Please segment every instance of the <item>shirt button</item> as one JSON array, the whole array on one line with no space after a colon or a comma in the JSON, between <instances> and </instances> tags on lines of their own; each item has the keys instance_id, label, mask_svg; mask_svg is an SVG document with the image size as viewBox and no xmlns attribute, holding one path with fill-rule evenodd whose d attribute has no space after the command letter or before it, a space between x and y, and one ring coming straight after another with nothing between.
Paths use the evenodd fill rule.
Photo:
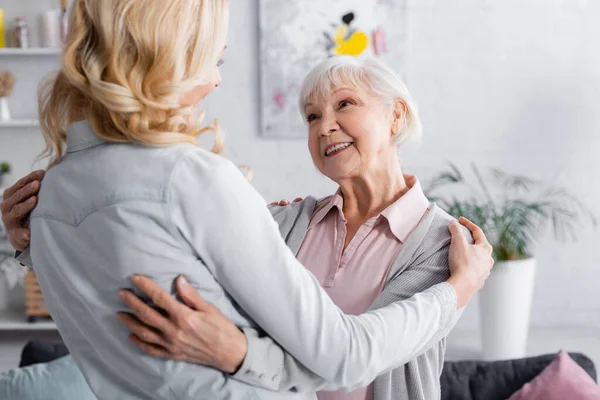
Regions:
<instances>
[{"instance_id":1,"label":"shirt button","mask_svg":"<svg viewBox=\"0 0 600 400\"><path fill-rule=\"evenodd\" d=\"M265 375L264 374L260 374L259 377L259 379L264 380Z\"/></svg>"},{"instance_id":2,"label":"shirt button","mask_svg":"<svg viewBox=\"0 0 600 400\"><path fill-rule=\"evenodd\" d=\"M277 381L279 379L279 375L274 375L272 379L273 382Z\"/></svg>"}]
</instances>

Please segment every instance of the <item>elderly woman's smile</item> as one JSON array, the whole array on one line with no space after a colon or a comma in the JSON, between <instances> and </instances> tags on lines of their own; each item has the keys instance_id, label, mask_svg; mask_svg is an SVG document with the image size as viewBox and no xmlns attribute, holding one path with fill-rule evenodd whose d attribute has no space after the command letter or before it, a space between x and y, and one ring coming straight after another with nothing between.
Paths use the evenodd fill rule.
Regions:
<instances>
[{"instance_id":1,"label":"elderly woman's smile","mask_svg":"<svg viewBox=\"0 0 600 400\"><path fill-rule=\"evenodd\" d=\"M325 149L324 155L327 157L332 157L338 154L349 147L354 143L352 142L345 142L340 143L340 142L329 144Z\"/></svg>"}]
</instances>

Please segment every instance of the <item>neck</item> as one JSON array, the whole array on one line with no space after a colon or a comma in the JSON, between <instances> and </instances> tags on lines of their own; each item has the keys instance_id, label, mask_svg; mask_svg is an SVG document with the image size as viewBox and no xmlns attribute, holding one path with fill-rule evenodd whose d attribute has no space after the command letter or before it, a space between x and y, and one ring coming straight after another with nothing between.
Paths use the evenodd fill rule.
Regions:
<instances>
[{"instance_id":1,"label":"neck","mask_svg":"<svg viewBox=\"0 0 600 400\"><path fill-rule=\"evenodd\" d=\"M399 162L394 165L388 165L382 168L376 169L370 169L368 173L362 174L358 177L349 178L338 182L344 200L343 205L343 212L346 219L353 219L366 220L377 215L396 201L409 190L409 188L403 175Z\"/></svg>"}]
</instances>

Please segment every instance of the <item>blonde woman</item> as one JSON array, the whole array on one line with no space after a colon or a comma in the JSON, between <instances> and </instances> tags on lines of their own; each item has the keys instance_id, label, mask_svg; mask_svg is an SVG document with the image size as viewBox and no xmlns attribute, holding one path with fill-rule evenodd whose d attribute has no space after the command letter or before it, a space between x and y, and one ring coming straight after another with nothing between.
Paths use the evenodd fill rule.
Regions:
<instances>
[{"instance_id":1,"label":"blonde woman","mask_svg":"<svg viewBox=\"0 0 600 400\"><path fill-rule=\"evenodd\" d=\"M316 278L295 259L262 200L232 163L196 146L196 137L205 130L190 118L197 103L219 85L218 63L225 45L228 5L226 0L175 0L168 2L144 0L77 0L74 4L61 73L43 92L39 112L52 163L40 189L37 207L31 212L31 239L30 256L51 313L73 357L95 395L102 399L163 398L250 399L315 399L314 389L351 390L367 386L380 374L407 363L439 341L453 325L460 310L483 283L491 269L490 248L480 230L477 245L469 246L455 224L449 277L410 298L398 279L391 279L374 310L358 315L345 315L325 293ZM154 290L147 301L162 309L173 309L172 284L178 274L246 334L245 340L261 340L265 333L281 347L273 347L274 360L298 371L299 379L314 378L305 385L291 383L286 376L255 376L241 365L252 347L248 343L235 376L194 363L183 354L170 360L145 354L127 340L128 330L114 316L126 310L122 299L132 302L130 290L149 282L137 273L153 279L163 291ZM411 263L416 271L439 269L447 275L448 217L431 204L404 245L404 263L393 263L401 270ZM406 102L395 100L391 106L374 109L382 119L373 119L381 147L386 126L388 141L409 123ZM339 129L315 130L313 146L329 158L334 133L356 138L351 144L357 152L368 151L368 140ZM383 209L367 207L359 197L344 197L344 207L354 200L368 222ZM333 179L343 179L343 174L363 171L358 164L339 165L326 173ZM399 175L393 192L386 193L385 200L394 202L410 188ZM10 191L2 206L4 220L12 221L14 199ZM168 320L187 327L194 321L185 315L172 313ZM148 323L161 314L148 307L138 317ZM281 231L299 239L290 221L281 220ZM315 209L316 200L307 199L296 211ZM424 238L428 232L441 241L430 247ZM326 101L318 97L321 111L329 109ZM274 386L279 392L257 386ZM348 252L353 243L342 243Z\"/></svg>"}]
</instances>

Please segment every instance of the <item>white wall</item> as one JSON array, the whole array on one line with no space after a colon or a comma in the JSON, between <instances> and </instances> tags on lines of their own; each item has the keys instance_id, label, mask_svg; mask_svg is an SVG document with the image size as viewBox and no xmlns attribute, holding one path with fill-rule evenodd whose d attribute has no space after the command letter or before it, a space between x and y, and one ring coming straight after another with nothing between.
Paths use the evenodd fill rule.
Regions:
<instances>
[{"instance_id":1,"label":"white wall","mask_svg":"<svg viewBox=\"0 0 600 400\"><path fill-rule=\"evenodd\" d=\"M425 179L450 160L466 166L471 161L549 180L568 187L583 200L593 204L596 214L600 216L600 207L593 202L600 197L600 160L593 155L600 155L600 71L600 3L575 0L452 0L411 0L408 63L402 72L420 106L424 127L424 143L418 151L406 154L405 169ZM250 164L254 170L256 188L269 200L314 194L326 195L335 188L313 169L304 141L262 139L259 135L258 49L257 0L237 0L233 6L229 47L222 71L224 83L206 104L210 116L219 116L227 132L227 155L236 162ZM532 321L537 326L579 325L600 328L600 256L595 247L599 243L600 231L582 230L577 244L563 245L544 238L538 249L539 267ZM37 133L23 131L8 133L4 129L0 134L0 158L15 163L15 178L26 173L42 144ZM27 101L33 96L21 92L16 110L34 116L34 106ZM475 305L466 312L460 328L474 328L478 322ZM0 8L23 7L20 0L3 0ZM49 60L42 59L28 67L34 69Z\"/></svg>"}]
</instances>

